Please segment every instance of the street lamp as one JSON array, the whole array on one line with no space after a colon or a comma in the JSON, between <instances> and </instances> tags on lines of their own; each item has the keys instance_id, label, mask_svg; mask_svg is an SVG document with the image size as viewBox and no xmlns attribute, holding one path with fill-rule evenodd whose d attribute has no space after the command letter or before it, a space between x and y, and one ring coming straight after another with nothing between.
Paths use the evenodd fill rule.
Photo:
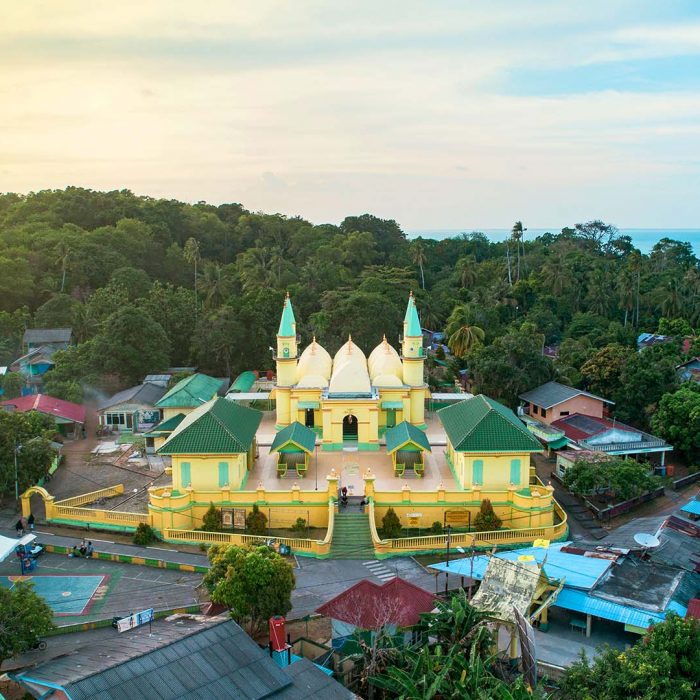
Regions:
<instances>
[{"instance_id":1,"label":"street lamp","mask_svg":"<svg viewBox=\"0 0 700 700\"><path fill-rule=\"evenodd\" d=\"M19 491L18 468L18 454L22 446L18 444L17 440L15 438L14 453L15 482L15 497L17 502L19 502Z\"/></svg>"}]
</instances>

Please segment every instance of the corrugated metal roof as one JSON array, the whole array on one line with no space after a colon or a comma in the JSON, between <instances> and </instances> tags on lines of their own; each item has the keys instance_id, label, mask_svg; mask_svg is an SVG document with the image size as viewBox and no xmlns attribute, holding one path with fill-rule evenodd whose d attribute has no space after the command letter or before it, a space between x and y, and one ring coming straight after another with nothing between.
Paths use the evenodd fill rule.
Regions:
<instances>
[{"instance_id":1,"label":"corrugated metal roof","mask_svg":"<svg viewBox=\"0 0 700 700\"><path fill-rule=\"evenodd\" d=\"M23 338L24 344L37 344L70 342L72 334L72 328L57 328L53 329L26 329Z\"/></svg>"},{"instance_id":2,"label":"corrugated metal roof","mask_svg":"<svg viewBox=\"0 0 700 700\"><path fill-rule=\"evenodd\" d=\"M494 400L480 394L473 398L440 409L437 413L455 450L463 452L490 452L503 451L526 452L542 452L543 447L511 410Z\"/></svg>"},{"instance_id":3,"label":"corrugated metal roof","mask_svg":"<svg viewBox=\"0 0 700 700\"><path fill-rule=\"evenodd\" d=\"M98 406L99 411L125 404L153 407L166 392L165 387L150 383L145 382L141 384L121 391L115 394L111 397L101 402Z\"/></svg>"},{"instance_id":4,"label":"corrugated metal roof","mask_svg":"<svg viewBox=\"0 0 700 700\"><path fill-rule=\"evenodd\" d=\"M558 579L565 578L565 585L569 587L590 590L609 569L613 562L612 560L585 556L561 551L561 548L571 544L570 542L552 544L548 549L536 547L520 549L496 554L495 556L501 559L518 562L520 556L532 556L538 563L542 563L546 558L544 565L544 572L550 579ZM449 567L442 563L431 565L433 569L467 577L471 575L476 579L482 579L489 560L489 556L476 556L472 564L468 558L450 562Z\"/></svg>"},{"instance_id":5,"label":"corrugated metal roof","mask_svg":"<svg viewBox=\"0 0 700 700\"><path fill-rule=\"evenodd\" d=\"M700 500L693 499L680 508L680 510L686 513L697 515L700 515Z\"/></svg>"},{"instance_id":6,"label":"corrugated metal roof","mask_svg":"<svg viewBox=\"0 0 700 700\"><path fill-rule=\"evenodd\" d=\"M197 407L210 400L215 396L220 388L226 382L204 374L193 374L183 379L168 391L156 404L159 407Z\"/></svg>"},{"instance_id":7,"label":"corrugated metal roof","mask_svg":"<svg viewBox=\"0 0 700 700\"><path fill-rule=\"evenodd\" d=\"M564 588L558 595L555 605L562 608L586 614L590 614L605 619L646 629L652 624L665 620L667 612L675 612L683 617L686 613L686 608L676 603L672 603L666 611L657 613L601 599L582 591L568 588Z\"/></svg>"},{"instance_id":8,"label":"corrugated metal roof","mask_svg":"<svg viewBox=\"0 0 700 700\"><path fill-rule=\"evenodd\" d=\"M250 392L257 379L256 374L252 371L246 371L238 375L238 376L234 381L229 390L230 393L241 393Z\"/></svg>"},{"instance_id":9,"label":"corrugated metal roof","mask_svg":"<svg viewBox=\"0 0 700 700\"><path fill-rule=\"evenodd\" d=\"M547 409L581 395L612 404L613 402L580 389L561 384L555 381L550 381L536 388L524 393L519 396L521 400L532 403L543 408Z\"/></svg>"}]
</instances>

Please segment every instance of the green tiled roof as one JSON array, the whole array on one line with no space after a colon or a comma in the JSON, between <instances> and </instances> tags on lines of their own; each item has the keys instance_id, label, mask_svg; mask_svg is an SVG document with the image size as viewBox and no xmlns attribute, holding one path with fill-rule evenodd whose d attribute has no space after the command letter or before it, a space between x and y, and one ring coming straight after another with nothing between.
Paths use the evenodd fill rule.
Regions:
<instances>
[{"instance_id":1,"label":"green tiled roof","mask_svg":"<svg viewBox=\"0 0 700 700\"><path fill-rule=\"evenodd\" d=\"M406 421L403 421L396 426L387 430L385 436L387 453L390 454L402 448L408 443L412 443L426 451L432 451L431 447L425 432Z\"/></svg>"},{"instance_id":2,"label":"green tiled roof","mask_svg":"<svg viewBox=\"0 0 700 700\"><path fill-rule=\"evenodd\" d=\"M273 452L279 450L291 442L307 453L313 453L316 443L316 434L314 431L300 423L295 421L288 426L279 431L274 438L270 451Z\"/></svg>"},{"instance_id":3,"label":"green tiled roof","mask_svg":"<svg viewBox=\"0 0 700 700\"><path fill-rule=\"evenodd\" d=\"M158 454L239 454L247 452L250 448L262 418L262 412L241 406L235 402L220 397L212 402L197 409L188 415L159 449Z\"/></svg>"},{"instance_id":4,"label":"green tiled roof","mask_svg":"<svg viewBox=\"0 0 700 700\"><path fill-rule=\"evenodd\" d=\"M498 402L482 395L471 398L436 411L454 449L461 452L495 452L522 451L531 452L542 451L542 446L510 409Z\"/></svg>"},{"instance_id":5,"label":"green tiled roof","mask_svg":"<svg viewBox=\"0 0 700 700\"><path fill-rule=\"evenodd\" d=\"M210 400L214 397L225 381L202 374L193 374L181 380L154 405L160 408L169 407L198 407Z\"/></svg>"},{"instance_id":6,"label":"green tiled roof","mask_svg":"<svg viewBox=\"0 0 700 700\"><path fill-rule=\"evenodd\" d=\"M404 321L407 324L406 327L405 335L411 337L422 337L422 332L415 303L414 297L410 295Z\"/></svg>"},{"instance_id":7,"label":"green tiled roof","mask_svg":"<svg viewBox=\"0 0 700 700\"><path fill-rule=\"evenodd\" d=\"M291 300L288 296L285 300L282 315L278 332L278 336L285 337L294 337L296 334L296 325L295 318L292 306Z\"/></svg>"},{"instance_id":8,"label":"green tiled roof","mask_svg":"<svg viewBox=\"0 0 700 700\"><path fill-rule=\"evenodd\" d=\"M174 416L158 424L145 434L146 436L153 437L157 437L169 434L174 431L185 418L185 413L179 413Z\"/></svg>"}]
</instances>

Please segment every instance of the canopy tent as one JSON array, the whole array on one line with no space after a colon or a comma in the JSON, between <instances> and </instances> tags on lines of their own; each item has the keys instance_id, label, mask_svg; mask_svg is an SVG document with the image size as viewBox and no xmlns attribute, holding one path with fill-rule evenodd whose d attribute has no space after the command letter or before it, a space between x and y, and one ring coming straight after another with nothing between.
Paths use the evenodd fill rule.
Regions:
<instances>
[{"instance_id":1,"label":"canopy tent","mask_svg":"<svg viewBox=\"0 0 700 700\"><path fill-rule=\"evenodd\" d=\"M8 538L0 535L0 562L4 561L9 556L14 553L17 546L21 544L24 545L31 543L36 539L36 535L32 534L28 534L19 539Z\"/></svg>"},{"instance_id":2,"label":"canopy tent","mask_svg":"<svg viewBox=\"0 0 700 700\"><path fill-rule=\"evenodd\" d=\"M308 469L309 457L314 451L316 443L316 432L296 421L277 433L270 448L270 452L278 452L277 473L279 477L284 477L290 466L294 468L298 477L302 478Z\"/></svg>"},{"instance_id":3,"label":"canopy tent","mask_svg":"<svg viewBox=\"0 0 700 700\"><path fill-rule=\"evenodd\" d=\"M387 430L385 436L387 453L391 456L395 476L403 476L406 467L412 468L415 474L421 478L424 473L424 466L423 455L425 451L431 452L431 446L425 433L420 429L405 420L396 426Z\"/></svg>"}]
</instances>

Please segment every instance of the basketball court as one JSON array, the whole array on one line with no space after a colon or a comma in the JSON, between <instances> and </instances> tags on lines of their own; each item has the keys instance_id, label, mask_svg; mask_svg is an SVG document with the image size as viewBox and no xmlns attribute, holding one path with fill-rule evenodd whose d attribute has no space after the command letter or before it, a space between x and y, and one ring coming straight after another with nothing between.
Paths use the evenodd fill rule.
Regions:
<instances>
[{"instance_id":1,"label":"basketball court","mask_svg":"<svg viewBox=\"0 0 700 700\"><path fill-rule=\"evenodd\" d=\"M32 574L24 576L6 576L0 577L0 585L10 589L19 581L27 581L32 583L34 590L51 608L56 616L67 615L80 615L87 614L95 601L103 597L107 587L109 575L71 574Z\"/></svg>"}]
</instances>

